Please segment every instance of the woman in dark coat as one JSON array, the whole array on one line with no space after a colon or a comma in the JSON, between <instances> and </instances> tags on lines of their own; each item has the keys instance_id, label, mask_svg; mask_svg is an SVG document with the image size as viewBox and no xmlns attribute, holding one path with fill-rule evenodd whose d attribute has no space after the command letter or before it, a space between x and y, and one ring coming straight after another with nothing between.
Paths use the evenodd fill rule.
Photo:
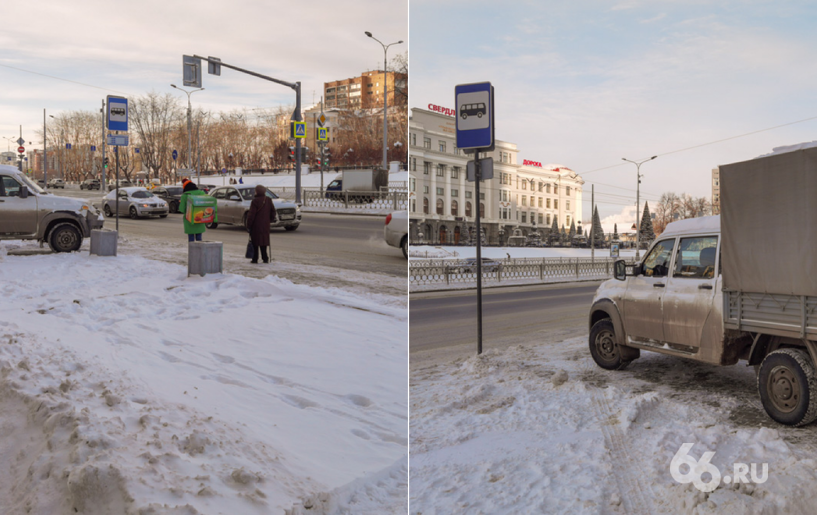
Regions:
<instances>
[{"instance_id":1,"label":"woman in dark coat","mask_svg":"<svg viewBox=\"0 0 817 515\"><path fill-rule=\"evenodd\" d=\"M250 238L255 249L254 257L251 262L258 263L259 248L263 262L268 264L269 260L266 247L270 245L269 232L270 234L270 224L276 220L276 212L271 198L267 197L266 192L266 187L259 184L255 190L255 196L251 203L247 219L247 223L250 234Z\"/></svg>"}]
</instances>

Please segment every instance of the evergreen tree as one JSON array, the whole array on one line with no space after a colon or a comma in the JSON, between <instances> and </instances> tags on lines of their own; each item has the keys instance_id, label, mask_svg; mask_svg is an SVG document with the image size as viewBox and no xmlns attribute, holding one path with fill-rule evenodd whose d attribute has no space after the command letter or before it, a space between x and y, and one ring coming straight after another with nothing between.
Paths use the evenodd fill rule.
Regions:
<instances>
[{"instance_id":1,"label":"evergreen tree","mask_svg":"<svg viewBox=\"0 0 817 515\"><path fill-rule=\"evenodd\" d=\"M592 226L594 235L593 238L597 247L604 247L604 234L603 229L601 225L600 218L598 212L597 206L595 206L593 215Z\"/></svg>"},{"instance_id":2,"label":"evergreen tree","mask_svg":"<svg viewBox=\"0 0 817 515\"><path fill-rule=\"evenodd\" d=\"M568 237L571 242L576 235L576 230L575 221L571 221L570 231L569 232Z\"/></svg>"},{"instance_id":3,"label":"evergreen tree","mask_svg":"<svg viewBox=\"0 0 817 515\"><path fill-rule=\"evenodd\" d=\"M619 235L617 231L617 224L614 224L614 228L613 239L616 240L620 240Z\"/></svg>"},{"instance_id":4,"label":"evergreen tree","mask_svg":"<svg viewBox=\"0 0 817 515\"><path fill-rule=\"evenodd\" d=\"M558 229L557 218L558 217L554 216L550 231L549 238L551 243L557 239L558 235Z\"/></svg>"},{"instance_id":5,"label":"evergreen tree","mask_svg":"<svg viewBox=\"0 0 817 515\"><path fill-rule=\"evenodd\" d=\"M653 227L650 213L648 204L646 201L640 225L639 238L641 243L654 241L655 235Z\"/></svg>"}]
</instances>

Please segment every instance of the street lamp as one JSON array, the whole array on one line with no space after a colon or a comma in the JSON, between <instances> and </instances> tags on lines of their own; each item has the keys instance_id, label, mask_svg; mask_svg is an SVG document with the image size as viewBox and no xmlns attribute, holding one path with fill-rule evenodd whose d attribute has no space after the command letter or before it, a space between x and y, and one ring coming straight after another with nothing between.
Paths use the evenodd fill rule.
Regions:
<instances>
[{"instance_id":1,"label":"street lamp","mask_svg":"<svg viewBox=\"0 0 817 515\"><path fill-rule=\"evenodd\" d=\"M640 223L639 219L640 209L640 184L642 176L640 173L640 166L644 163L658 157L653 155L652 157L638 162L623 158L622 160L636 164L637 168L637 190L636 213L636 260L639 260L640 256L639 252L640 250Z\"/></svg>"},{"instance_id":2,"label":"street lamp","mask_svg":"<svg viewBox=\"0 0 817 515\"><path fill-rule=\"evenodd\" d=\"M387 160L387 51L390 46L397 44L402 44L403 40L386 45L373 36L371 32L366 31L365 34L369 37L380 43L384 50L384 67L383 74L384 88L383 92L384 100L383 134L383 169L388 169Z\"/></svg>"},{"instance_id":3,"label":"street lamp","mask_svg":"<svg viewBox=\"0 0 817 515\"><path fill-rule=\"evenodd\" d=\"M191 114L192 110L191 103L191 94L200 91L202 91L206 88L201 88L188 91L182 88L178 87L174 84L170 84L173 88L177 89L186 93L188 97L188 109L187 113L188 129L188 144L187 165L187 169L190 170L192 169L192 165L191 161L192 157L192 145L191 141L192 133L192 127ZM200 177L199 180L200 183Z\"/></svg>"}]
</instances>

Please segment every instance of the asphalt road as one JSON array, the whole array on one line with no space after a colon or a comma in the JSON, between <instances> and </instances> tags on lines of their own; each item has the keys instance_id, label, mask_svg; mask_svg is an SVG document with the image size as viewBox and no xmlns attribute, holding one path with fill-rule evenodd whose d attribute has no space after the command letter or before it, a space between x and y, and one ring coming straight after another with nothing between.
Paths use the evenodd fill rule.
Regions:
<instances>
[{"instance_id":1,"label":"asphalt road","mask_svg":"<svg viewBox=\"0 0 817 515\"><path fill-rule=\"evenodd\" d=\"M203 236L204 241L221 241L224 246L225 271L258 277L273 273L296 282L327 286L346 287L360 285L363 290L405 295L407 290L407 262L399 248L388 246L383 238L385 216L349 215L304 212L301 224L297 230L289 232L281 228L273 228L270 235L273 263L271 267L250 267L244 256L249 234L240 226L220 225L217 229L207 230ZM186 263L187 236L183 232L181 214L171 214L166 218L132 219L120 217L119 228L122 247L154 258L173 262ZM55 194L87 199L96 206L101 206L102 194L97 191L83 191L69 188L65 190L55 190ZM116 225L115 218L105 218L105 228L114 229Z\"/></svg>"},{"instance_id":2,"label":"asphalt road","mask_svg":"<svg viewBox=\"0 0 817 515\"><path fill-rule=\"evenodd\" d=\"M550 342L577 335L587 331L587 316L593 296L600 282L589 282L549 285L539 285L483 290L483 351L539 341ZM475 290L453 292L425 293L412 293L410 297L410 359L412 363L429 360L445 360L475 353L477 338L477 310Z\"/></svg>"}]
</instances>

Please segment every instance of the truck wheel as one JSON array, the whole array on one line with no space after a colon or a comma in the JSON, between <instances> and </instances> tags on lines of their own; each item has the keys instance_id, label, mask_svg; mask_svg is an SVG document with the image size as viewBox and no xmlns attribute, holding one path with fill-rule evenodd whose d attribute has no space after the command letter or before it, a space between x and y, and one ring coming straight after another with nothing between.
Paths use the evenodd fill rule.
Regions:
<instances>
[{"instance_id":1,"label":"truck wheel","mask_svg":"<svg viewBox=\"0 0 817 515\"><path fill-rule=\"evenodd\" d=\"M65 222L54 227L49 234L48 241L49 245L53 251L58 253L63 252L71 252L79 250L82 242L82 236L78 228L72 224Z\"/></svg>"},{"instance_id":2,"label":"truck wheel","mask_svg":"<svg viewBox=\"0 0 817 515\"><path fill-rule=\"evenodd\" d=\"M404 257L404 258L408 258L408 240L407 236L404 236L401 241L401 247Z\"/></svg>"},{"instance_id":3,"label":"truck wheel","mask_svg":"<svg viewBox=\"0 0 817 515\"><path fill-rule=\"evenodd\" d=\"M624 360L621 350L616 340L615 330L611 320L608 318L597 321L591 329L589 339L590 353L596 364L605 369L610 370L623 370L631 361L630 359Z\"/></svg>"},{"instance_id":4,"label":"truck wheel","mask_svg":"<svg viewBox=\"0 0 817 515\"><path fill-rule=\"evenodd\" d=\"M792 348L784 348L769 353L761 363L758 378L758 389L764 409L771 418L782 424L797 426L809 424L817 418L817 379L814 366L810 361L806 351Z\"/></svg>"}]
</instances>

